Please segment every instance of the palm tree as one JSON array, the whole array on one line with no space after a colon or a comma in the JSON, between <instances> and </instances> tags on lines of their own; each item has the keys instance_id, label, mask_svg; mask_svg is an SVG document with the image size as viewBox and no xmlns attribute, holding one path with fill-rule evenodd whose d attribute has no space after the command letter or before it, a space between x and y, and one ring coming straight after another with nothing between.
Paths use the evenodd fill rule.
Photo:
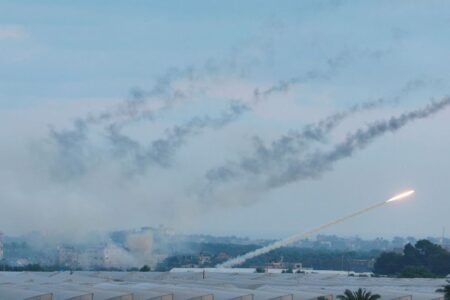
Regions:
<instances>
[{"instance_id":1,"label":"palm tree","mask_svg":"<svg viewBox=\"0 0 450 300\"><path fill-rule=\"evenodd\" d=\"M357 291L352 291L348 289L345 290L343 295L338 295L336 298L340 300L376 300L380 298L381 298L381 296L377 294L373 294L369 291L366 291L366 289L359 288Z\"/></svg>"},{"instance_id":2,"label":"palm tree","mask_svg":"<svg viewBox=\"0 0 450 300\"><path fill-rule=\"evenodd\" d=\"M443 293L444 293L444 299L446 300L450 300L450 284L450 280L447 280L447 281L449 284L445 285L441 288L436 290L436 292Z\"/></svg>"}]
</instances>

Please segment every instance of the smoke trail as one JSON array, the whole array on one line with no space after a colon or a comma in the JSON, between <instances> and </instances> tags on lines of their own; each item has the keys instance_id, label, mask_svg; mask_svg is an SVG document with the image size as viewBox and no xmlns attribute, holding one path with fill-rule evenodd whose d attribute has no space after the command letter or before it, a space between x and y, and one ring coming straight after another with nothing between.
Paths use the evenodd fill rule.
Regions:
<instances>
[{"instance_id":1,"label":"smoke trail","mask_svg":"<svg viewBox=\"0 0 450 300\"><path fill-rule=\"evenodd\" d=\"M130 94L127 99L111 108L99 113L91 113L84 117L78 118L78 122L82 122L87 126L92 125L109 124L105 127L113 126L117 128L125 125L130 122L145 120L153 120L157 111L159 111L171 108L181 101L186 100L193 96L199 92L205 92L194 87L195 83L209 78L214 78L221 74L234 74L240 77L250 69L255 68L255 62L259 65L263 62L269 60L272 53L266 50L272 47L265 42L267 38L261 35L257 40L247 44L236 45L225 57L217 59L207 59L204 63L197 66L190 65L184 68L170 68L161 75L155 78L153 86L149 89L135 88L131 89ZM243 57L244 52L250 49L256 48L257 55L252 51L252 63L247 62L248 58ZM151 108L147 105L150 100L158 100L162 101L161 107L155 108ZM183 88L175 86L176 83L182 81L188 85ZM267 34L266 30L263 34Z\"/></svg>"},{"instance_id":2,"label":"smoke trail","mask_svg":"<svg viewBox=\"0 0 450 300\"><path fill-rule=\"evenodd\" d=\"M179 89L173 87L173 83L178 80L186 79L192 81L201 75L197 75L192 66L184 69L171 69L161 76L157 78L153 86L150 90L144 90L140 88L135 88L131 89L129 97L111 108L98 113L90 113L85 117L78 118L74 123L74 127L71 131L66 130L65 133L69 134L75 134L78 129L77 123L82 123L84 127L95 125L108 124L107 127L112 126L118 128L132 121L147 120L153 120L155 116L155 109L150 109L147 105L150 99L156 99L164 101L162 105L159 109L166 109L174 105L177 101L185 98L189 96L186 91Z\"/></svg>"},{"instance_id":3,"label":"smoke trail","mask_svg":"<svg viewBox=\"0 0 450 300\"><path fill-rule=\"evenodd\" d=\"M256 88L253 93L253 100L256 104L263 99L270 96L275 93L285 93L289 91L292 87L297 85L306 83L310 81L319 79L328 80L351 61L352 57L351 53L347 50L346 50L337 54L337 55L326 60L326 66L324 70L313 69L308 71L301 75L295 76L288 79L280 81L273 85L261 91L259 88Z\"/></svg>"},{"instance_id":4,"label":"smoke trail","mask_svg":"<svg viewBox=\"0 0 450 300\"><path fill-rule=\"evenodd\" d=\"M61 157L67 158L71 167L65 170L68 174L81 175L87 167L83 167L82 155L76 151L87 147L88 140L85 133L90 125L97 125L110 122L105 128L107 138L113 146L113 154L117 157L131 156L136 165L146 166L151 162L164 167L170 166L174 152L184 143L187 136L198 134L199 130L208 127L218 129L230 123L259 103L276 93L286 92L295 85L319 78L328 79L349 60L350 54L346 51L340 53L336 56L327 60L327 68L323 71L313 70L307 71L304 75L293 77L286 81L281 81L265 89L261 92L257 87L254 91L253 96L250 100L251 106L236 102L231 105L229 111L222 112L222 116L218 120L210 117L194 117L188 123L173 127L171 130L167 130L166 137L152 142L147 149L138 142L119 131L128 123L143 120L154 120L154 110L144 109L148 98L165 96L165 108L171 107L178 99L187 98L188 95L181 90L172 90L172 82L188 77L191 82L201 78L201 69L197 70L192 67L181 70L173 69L160 78L149 93L139 89L134 89L131 95L132 97L112 110L96 115L90 115L85 118L78 118L74 123L74 129L58 131L53 128L50 137L55 140L60 149ZM204 68L209 75L215 74L220 70L219 65L208 63ZM305 135L320 134L312 126ZM327 122L329 127L334 120L330 118ZM355 106L355 112L360 109ZM61 140L67 141L62 144ZM337 115L334 122L337 122Z\"/></svg>"},{"instance_id":5,"label":"smoke trail","mask_svg":"<svg viewBox=\"0 0 450 300\"><path fill-rule=\"evenodd\" d=\"M297 234L287 238L268 245L246 254L229 260L222 264L217 265L218 268L223 267L232 267L241 264L250 259L255 257L269 252L276 249L287 246L291 244L304 239L327 228L338 224L363 214L371 210L387 205L393 201L391 200L396 198L396 197L394 197L382 202L371 206L346 216L322 225L304 233ZM411 195L415 191L409 191L407 195Z\"/></svg>"},{"instance_id":6,"label":"smoke trail","mask_svg":"<svg viewBox=\"0 0 450 300\"><path fill-rule=\"evenodd\" d=\"M174 127L166 132L166 137L152 142L148 149L143 150L139 143L124 135L119 132L120 127L117 123L112 124L108 127L109 139L113 146L114 152L120 156L131 154L138 165L145 166L152 162L164 167L170 166L172 158L175 152L184 142L187 136L191 136L199 133L199 130L209 127L214 129L218 129L234 121L244 113L251 110L250 106L235 101L230 105L230 109L221 113L222 115L219 119L214 119L208 116L204 117L194 117L188 123ZM327 60L327 67L325 71L309 71L302 76L294 77L286 81L282 81L265 89L260 94L259 89L255 89L253 96L250 102L252 106L258 105L260 101L264 100L276 93L287 92L292 86L318 78L327 79L347 62L350 56L347 50ZM354 113L361 110L373 108L378 105L382 104L383 100L379 100L372 103L366 103L362 105L356 105L347 112L332 116L319 126L328 127L332 127L334 123L338 123L340 119L344 119L347 114ZM303 132L305 136L310 136L314 135L318 138L319 133L318 126L315 128L312 126Z\"/></svg>"},{"instance_id":7,"label":"smoke trail","mask_svg":"<svg viewBox=\"0 0 450 300\"><path fill-rule=\"evenodd\" d=\"M183 89L174 88L173 83L179 80L186 79L192 84L202 78L217 75L227 66L232 69L236 69L234 65L230 67L227 63L210 61L200 68L189 67L185 69L171 69L158 79L153 87L149 92L139 89L132 90L130 98L111 110L107 110L97 115L91 114L84 118L77 118L72 129L57 131L53 128L50 135L59 149L62 165L69 165L64 172L70 176L78 176L84 173L89 163L83 161L84 154L75 151L90 148L90 141L85 134L91 125L98 125L107 124L103 129L107 138L112 145L112 154L116 157L128 157L137 165L147 166L150 161L165 167L169 167L175 152L186 140L187 136L193 136L194 131L198 134L202 128L210 127L217 129L235 120L244 112L249 110L276 93L286 92L295 85L318 79L329 79L340 69L346 65L356 54L345 50L326 61L326 67L322 70L317 69L308 71L300 76L293 77L285 81L281 81L263 90L255 89L252 98L247 101L248 105L240 104L242 110L235 106L228 115L224 115L222 119L215 120L210 117L195 117L187 124L183 124L167 130L166 137L152 142L150 146L145 147L120 131L122 128L132 122L138 122L142 120L154 121L156 111L172 107L178 100L187 99L196 92L189 88ZM162 107L155 110L147 107L148 99L156 98L164 100ZM315 128L311 127L304 135L319 135ZM288 136L280 144L287 141L296 139L294 132L294 137ZM251 168L252 161L242 163L244 167ZM60 140L71 140L70 150L67 143L61 143ZM328 120L328 126L332 126L333 119ZM262 145L256 138L255 145ZM336 116L336 122L340 116ZM73 138L78 136L83 138Z\"/></svg>"},{"instance_id":8,"label":"smoke trail","mask_svg":"<svg viewBox=\"0 0 450 300\"><path fill-rule=\"evenodd\" d=\"M139 89L133 90L130 98L111 110L107 110L99 114L90 114L86 117L76 119L71 129L56 130L53 126L49 131L50 139L56 144L61 159L58 163L64 166L65 173L71 176L83 174L87 167L84 161L86 148L89 148L89 141L86 132L94 125L108 124L104 127L107 138L113 146L113 155L120 157L130 155L135 157L137 162L146 162L153 161L162 166L169 166L175 150L181 146L187 137L203 128L210 127L217 129L235 120L243 113L250 110L250 106L235 101L230 106L229 110L221 112L222 116L217 119L207 116L199 117L193 117L188 123L176 126L166 131L166 137L152 142L149 150L142 150L143 146L121 132L122 128L129 123L144 120L150 121L155 119L155 110L145 108L149 98L165 96L163 105L160 110L172 107L177 100L188 98L188 94L181 90L173 90L171 85L173 81L186 77L192 81L199 77L192 67L184 70L173 70L159 79L153 88L149 93ZM255 97L250 101L254 106L259 101L267 98L276 91L270 87L264 91L264 97ZM217 69L209 66L210 72Z\"/></svg>"},{"instance_id":9,"label":"smoke trail","mask_svg":"<svg viewBox=\"0 0 450 300\"><path fill-rule=\"evenodd\" d=\"M195 82L208 77L216 76L226 69L236 72L235 55L221 62L210 60L206 62L203 66L196 68L192 66L183 69L171 68L164 74L156 79L154 86L149 91L139 88L135 88L130 91L129 98L112 108L97 114L90 113L85 118L79 117L74 123L74 128L60 133L60 135L66 133L70 135L77 134L78 127L76 123L83 123L84 127L109 123L105 128L113 127L117 130L129 123L144 120L154 120L156 111L162 110L170 108L179 101L188 99L193 96L196 92L192 86ZM286 92L295 85L317 79L328 79L341 68L350 60L351 56L348 51L344 51L326 60L326 68L323 70L309 70L305 74L281 81L260 91L259 87L254 89L253 96L250 100L253 105L257 105L259 101L267 98L276 93ZM151 109L146 106L150 99L158 99L163 101L162 106L157 109ZM182 89L174 87L174 83L182 80L186 80L190 83L187 88Z\"/></svg>"},{"instance_id":10,"label":"smoke trail","mask_svg":"<svg viewBox=\"0 0 450 300\"><path fill-rule=\"evenodd\" d=\"M300 131L292 131L288 134L281 137L271 143L270 147L266 147L260 138L254 137L255 154L251 157L245 157L238 163L229 164L211 169L206 173L206 177L210 184L224 182L228 181L247 174L258 175L274 168L289 157L293 155L298 155L308 149L309 145L313 142L325 142L330 132L334 129L344 120L353 114L360 112L377 108L387 103L391 103L396 101L381 99L375 100L355 105L347 110L333 114L318 122L307 125Z\"/></svg>"},{"instance_id":11,"label":"smoke trail","mask_svg":"<svg viewBox=\"0 0 450 300\"><path fill-rule=\"evenodd\" d=\"M150 164L156 164L162 167L166 167L170 166L177 149L182 146L188 136L199 134L202 129L207 128L219 129L233 121L245 112L249 110L248 106L236 102L232 102L227 110L222 111L220 116L216 118L212 118L209 116L199 117L195 117L184 124L175 126L166 132L166 137L152 141L148 147L144 146L128 137L119 133L114 127L110 127L110 133L107 137L113 146L114 152L117 156L122 157L126 156L131 158L134 162L135 166L142 171Z\"/></svg>"},{"instance_id":12,"label":"smoke trail","mask_svg":"<svg viewBox=\"0 0 450 300\"><path fill-rule=\"evenodd\" d=\"M281 175L271 177L268 182L268 187L277 187L299 180L311 178L316 178L326 171L330 169L336 161L352 156L355 151L363 149L375 139L383 135L388 132L394 132L404 127L409 123L419 119L423 119L435 114L450 105L450 97L445 97L437 102L433 102L421 109L414 110L386 120L378 121L368 125L367 128L358 130L354 133L348 135L344 141L334 146L332 150L328 152L316 152L312 154L304 160L290 160L288 167Z\"/></svg>"}]
</instances>

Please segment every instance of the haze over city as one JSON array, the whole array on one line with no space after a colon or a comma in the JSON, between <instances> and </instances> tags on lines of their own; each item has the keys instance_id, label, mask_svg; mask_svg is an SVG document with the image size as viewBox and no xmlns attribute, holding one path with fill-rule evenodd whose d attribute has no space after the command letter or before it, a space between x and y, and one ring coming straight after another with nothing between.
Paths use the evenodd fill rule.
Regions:
<instances>
[{"instance_id":1,"label":"haze over city","mask_svg":"<svg viewBox=\"0 0 450 300\"><path fill-rule=\"evenodd\" d=\"M402 236L440 236L443 228L450 228L448 213L450 209L448 175L450 169L449 98L450 3L438 1L393 2L319 1L114 1L108 2L0 1L0 136L3 146L0 151L0 231L14 235L37 231L49 236L82 237L89 233L163 225L182 233L248 236L255 238L282 238L307 230L382 201L408 189L416 189L416 195L407 201L390 205L328 229L323 233L372 238Z\"/></svg>"}]
</instances>

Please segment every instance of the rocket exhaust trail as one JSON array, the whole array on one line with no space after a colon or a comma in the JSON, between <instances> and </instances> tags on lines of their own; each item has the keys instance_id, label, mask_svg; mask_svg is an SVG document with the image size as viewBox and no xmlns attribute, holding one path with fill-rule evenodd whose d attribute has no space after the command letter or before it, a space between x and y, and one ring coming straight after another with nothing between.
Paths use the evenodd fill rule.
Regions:
<instances>
[{"instance_id":1,"label":"rocket exhaust trail","mask_svg":"<svg viewBox=\"0 0 450 300\"><path fill-rule=\"evenodd\" d=\"M392 202L400 200L412 195L416 192L413 190L409 190L393 197L380 203L371 206L346 216L325 224L303 233L297 234L287 238L268 245L256 250L229 260L223 263L216 266L216 267L229 268L243 263L249 259L267 253L271 251L288 245L301 240L305 238L323 230L327 228L346 221L347 220L365 213L373 209L379 208Z\"/></svg>"}]
</instances>

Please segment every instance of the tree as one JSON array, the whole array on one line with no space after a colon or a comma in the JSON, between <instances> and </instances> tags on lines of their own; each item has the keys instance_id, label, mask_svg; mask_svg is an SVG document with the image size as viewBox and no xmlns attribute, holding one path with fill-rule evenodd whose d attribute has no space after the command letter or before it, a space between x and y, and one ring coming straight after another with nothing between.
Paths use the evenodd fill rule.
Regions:
<instances>
[{"instance_id":1,"label":"tree","mask_svg":"<svg viewBox=\"0 0 450 300\"><path fill-rule=\"evenodd\" d=\"M138 271L143 272L150 272L151 270L151 268L147 265L145 265Z\"/></svg>"},{"instance_id":2,"label":"tree","mask_svg":"<svg viewBox=\"0 0 450 300\"><path fill-rule=\"evenodd\" d=\"M404 251L403 264L406 266L416 266L421 265L423 259L420 254L418 250L412 245L408 243L404 248L403 253Z\"/></svg>"},{"instance_id":3,"label":"tree","mask_svg":"<svg viewBox=\"0 0 450 300\"><path fill-rule=\"evenodd\" d=\"M403 257L402 255L394 252L383 252L377 259L374 265L374 272L377 274L389 275L393 275L399 272L403 267L403 260L402 262Z\"/></svg>"},{"instance_id":4,"label":"tree","mask_svg":"<svg viewBox=\"0 0 450 300\"><path fill-rule=\"evenodd\" d=\"M450 300L450 284L450 280L447 280L447 281L449 284L445 285L441 288L436 290L436 292L441 293L445 294L444 295L444 299L446 300Z\"/></svg>"},{"instance_id":5,"label":"tree","mask_svg":"<svg viewBox=\"0 0 450 300\"><path fill-rule=\"evenodd\" d=\"M433 273L429 271L430 270L423 266L407 266L400 272L400 277L407 278L432 278L437 277Z\"/></svg>"},{"instance_id":6,"label":"tree","mask_svg":"<svg viewBox=\"0 0 450 300\"><path fill-rule=\"evenodd\" d=\"M336 298L340 300L376 300L382 297L378 294L373 294L369 291L366 291L366 289L359 288L357 291L352 291L348 289L345 290L343 295L338 295Z\"/></svg>"},{"instance_id":7,"label":"tree","mask_svg":"<svg viewBox=\"0 0 450 300\"><path fill-rule=\"evenodd\" d=\"M376 274L389 275L398 275L411 278L416 277L444 277L450 273L450 253L444 249L442 247L427 240L418 240L415 245L409 244L405 245L403 252L404 255L392 252L383 252L377 259L374 266L374 271Z\"/></svg>"}]
</instances>

